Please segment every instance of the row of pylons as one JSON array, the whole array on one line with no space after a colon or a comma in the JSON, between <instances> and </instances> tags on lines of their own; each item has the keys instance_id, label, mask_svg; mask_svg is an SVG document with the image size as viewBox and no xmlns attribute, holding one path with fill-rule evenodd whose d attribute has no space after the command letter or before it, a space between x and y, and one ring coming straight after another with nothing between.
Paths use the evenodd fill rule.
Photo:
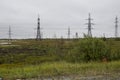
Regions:
<instances>
[{"instance_id":1,"label":"row of pylons","mask_svg":"<svg viewBox=\"0 0 120 80\"><path fill-rule=\"evenodd\" d=\"M93 30L92 25L94 25L92 22L93 18L92 20L91 15L90 12L87 20L88 20L88 23L85 24L89 27L87 27L88 31L88 32L87 36L92 37L92 28ZM37 30L36 40L42 40L41 33L40 21L40 17L38 16ZM115 37L118 38L118 17L116 17L115 20ZM71 35L70 27L68 27L68 39L70 39L70 33ZM78 37L78 33L76 31L76 37Z\"/></svg>"}]
</instances>

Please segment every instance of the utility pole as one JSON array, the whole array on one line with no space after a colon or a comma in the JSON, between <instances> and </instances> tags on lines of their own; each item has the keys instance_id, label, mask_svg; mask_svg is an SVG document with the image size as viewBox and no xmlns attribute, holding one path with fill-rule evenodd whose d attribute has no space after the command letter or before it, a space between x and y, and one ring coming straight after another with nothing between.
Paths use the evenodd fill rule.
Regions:
<instances>
[{"instance_id":1,"label":"utility pole","mask_svg":"<svg viewBox=\"0 0 120 80\"><path fill-rule=\"evenodd\" d=\"M11 36L11 27L9 25L8 35L9 39L8 38L8 43L9 45L12 39Z\"/></svg>"},{"instance_id":2,"label":"utility pole","mask_svg":"<svg viewBox=\"0 0 120 80\"><path fill-rule=\"evenodd\" d=\"M70 33L71 35L70 27L68 27L68 39L70 39Z\"/></svg>"},{"instance_id":3,"label":"utility pole","mask_svg":"<svg viewBox=\"0 0 120 80\"><path fill-rule=\"evenodd\" d=\"M36 40L41 40L41 33L40 22L40 18L38 14L38 20L37 27L37 31Z\"/></svg>"},{"instance_id":4,"label":"utility pole","mask_svg":"<svg viewBox=\"0 0 120 80\"><path fill-rule=\"evenodd\" d=\"M115 20L115 36L117 39L118 35L118 17L116 17Z\"/></svg>"},{"instance_id":5,"label":"utility pole","mask_svg":"<svg viewBox=\"0 0 120 80\"><path fill-rule=\"evenodd\" d=\"M88 20L88 24L87 22L88 28L88 36L91 37L92 37L92 31L91 33L93 23L91 23L91 20L94 20L91 18L91 14L89 12L89 16L87 20Z\"/></svg>"}]
</instances>

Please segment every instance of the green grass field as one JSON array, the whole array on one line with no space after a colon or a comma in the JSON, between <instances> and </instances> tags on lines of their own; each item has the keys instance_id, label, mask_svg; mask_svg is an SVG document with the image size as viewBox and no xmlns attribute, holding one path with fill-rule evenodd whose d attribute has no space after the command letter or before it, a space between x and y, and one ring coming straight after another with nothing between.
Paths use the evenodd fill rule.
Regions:
<instances>
[{"instance_id":1,"label":"green grass field","mask_svg":"<svg viewBox=\"0 0 120 80\"><path fill-rule=\"evenodd\" d=\"M64 75L75 75L86 76L84 75L89 76L93 75L95 76L100 75L104 75L108 73L108 74L117 75L115 74L120 75L120 61L116 61L112 62L108 62L100 63L96 62L86 63L74 63L62 62L58 62L44 63L37 65L29 65L13 64L6 64L0 65L0 76L4 78L6 80L12 80L20 78L20 79L25 78L31 78L48 77Z\"/></svg>"},{"instance_id":2,"label":"green grass field","mask_svg":"<svg viewBox=\"0 0 120 80\"><path fill-rule=\"evenodd\" d=\"M12 80L20 78L35 78L53 76L72 75L88 76L98 75L106 75L104 74L116 75L120 76L120 40L108 39L104 41L101 39L82 39L78 40L74 39L73 40L59 39L47 39L45 40L40 41L32 40L13 40L12 39L11 44L6 45L0 44L0 77L1 77L5 80ZM5 42L7 42L6 39ZM2 42L4 41L3 39Z\"/></svg>"}]
</instances>

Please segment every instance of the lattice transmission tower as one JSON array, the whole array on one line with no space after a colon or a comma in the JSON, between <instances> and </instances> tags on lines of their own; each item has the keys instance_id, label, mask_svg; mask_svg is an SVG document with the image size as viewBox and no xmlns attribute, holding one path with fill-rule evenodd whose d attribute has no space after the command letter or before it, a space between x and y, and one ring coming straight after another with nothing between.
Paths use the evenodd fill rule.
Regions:
<instances>
[{"instance_id":1,"label":"lattice transmission tower","mask_svg":"<svg viewBox=\"0 0 120 80\"><path fill-rule=\"evenodd\" d=\"M38 20L37 25L37 31L36 40L41 40L42 39L41 36L41 31L40 22L40 18L38 14L38 18L37 22Z\"/></svg>"},{"instance_id":2,"label":"lattice transmission tower","mask_svg":"<svg viewBox=\"0 0 120 80\"><path fill-rule=\"evenodd\" d=\"M78 39L78 32L76 32L75 35L76 39Z\"/></svg>"},{"instance_id":3,"label":"lattice transmission tower","mask_svg":"<svg viewBox=\"0 0 120 80\"><path fill-rule=\"evenodd\" d=\"M11 44L12 39L11 34L12 36L11 27L12 26L9 26L8 35L8 44Z\"/></svg>"},{"instance_id":4,"label":"lattice transmission tower","mask_svg":"<svg viewBox=\"0 0 120 80\"><path fill-rule=\"evenodd\" d=\"M95 25L90 21L94 20L91 18L91 14L89 12L89 16L87 20L88 20L88 24L87 22L88 28L88 36L91 37L92 37L92 25Z\"/></svg>"},{"instance_id":5,"label":"lattice transmission tower","mask_svg":"<svg viewBox=\"0 0 120 80\"><path fill-rule=\"evenodd\" d=\"M8 36L9 40L10 42L12 40L11 35L12 35L11 30L11 26L9 26L9 31L8 32L9 38Z\"/></svg>"},{"instance_id":6,"label":"lattice transmission tower","mask_svg":"<svg viewBox=\"0 0 120 80\"><path fill-rule=\"evenodd\" d=\"M118 35L118 17L116 17L115 20L115 36L117 39Z\"/></svg>"},{"instance_id":7,"label":"lattice transmission tower","mask_svg":"<svg viewBox=\"0 0 120 80\"><path fill-rule=\"evenodd\" d=\"M70 39L70 33L71 35L70 27L68 27L68 39Z\"/></svg>"}]
</instances>

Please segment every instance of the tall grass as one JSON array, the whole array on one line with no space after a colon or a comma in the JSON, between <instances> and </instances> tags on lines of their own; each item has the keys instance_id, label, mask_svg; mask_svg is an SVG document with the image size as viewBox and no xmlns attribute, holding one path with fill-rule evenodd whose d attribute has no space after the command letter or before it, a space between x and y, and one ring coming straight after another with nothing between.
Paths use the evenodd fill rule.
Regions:
<instances>
[{"instance_id":1,"label":"tall grass","mask_svg":"<svg viewBox=\"0 0 120 80\"><path fill-rule=\"evenodd\" d=\"M86 39L66 41L64 40L47 40L37 41L37 42L34 40L17 40L12 42L13 45L19 45L17 46L0 46L0 77L1 77L6 80L13 80L17 78L35 78L51 76L70 75L88 75L103 75L107 73L114 74L119 73L120 75L120 61L112 61L115 60L120 60L120 41L116 41L110 40L103 41L100 39L88 38L84 38ZM103 60L105 58L109 60L103 61ZM111 60L112 62L107 62ZM97 61L99 62L94 62Z\"/></svg>"},{"instance_id":2,"label":"tall grass","mask_svg":"<svg viewBox=\"0 0 120 80\"><path fill-rule=\"evenodd\" d=\"M39 65L27 65L15 64L17 65L13 64L6 64L0 65L0 77L2 77L4 79L8 80L12 80L18 78L37 78L44 77L53 76L68 75L76 74L77 75L88 75L86 76L93 75L104 75L105 73L109 73L114 74L118 72L119 74L120 68L120 61L113 61L115 62L103 63L92 62L90 63L75 63L59 62L51 62L51 63L49 62L43 63Z\"/></svg>"}]
</instances>

